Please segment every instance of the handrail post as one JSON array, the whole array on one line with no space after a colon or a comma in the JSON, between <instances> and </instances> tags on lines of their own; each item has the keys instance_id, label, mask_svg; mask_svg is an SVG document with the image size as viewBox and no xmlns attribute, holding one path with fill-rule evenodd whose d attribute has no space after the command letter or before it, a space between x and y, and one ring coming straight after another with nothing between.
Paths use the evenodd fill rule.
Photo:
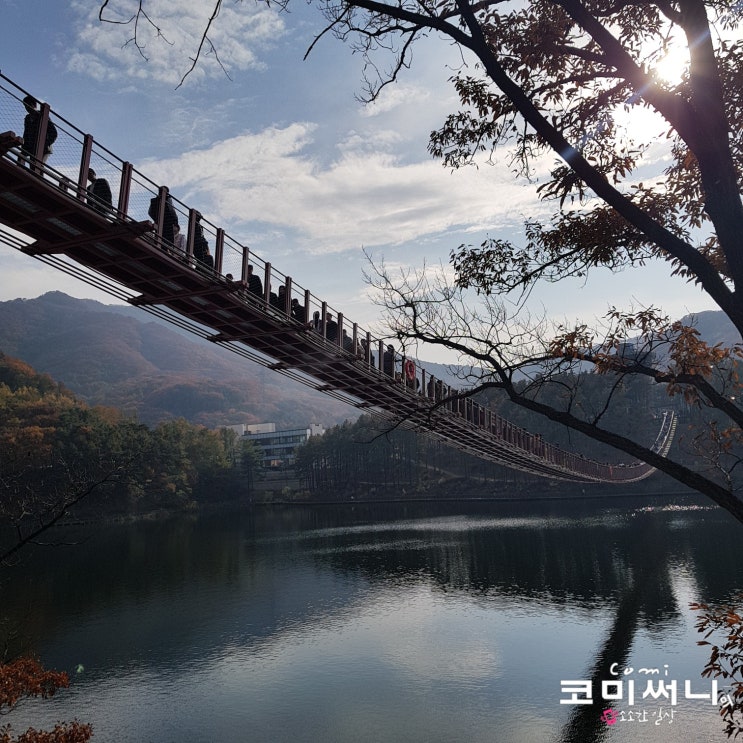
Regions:
<instances>
[{"instance_id":1,"label":"handrail post","mask_svg":"<svg viewBox=\"0 0 743 743\"><path fill-rule=\"evenodd\" d=\"M124 219L127 215L130 195L133 167L130 162L123 162L122 167L119 192L118 207L118 217Z\"/></svg>"},{"instance_id":2,"label":"handrail post","mask_svg":"<svg viewBox=\"0 0 743 743\"><path fill-rule=\"evenodd\" d=\"M215 249L214 259L215 265L215 270L218 275L222 274L224 251L224 242L225 234L224 229L220 227L216 230Z\"/></svg>"},{"instance_id":3,"label":"handrail post","mask_svg":"<svg viewBox=\"0 0 743 743\"><path fill-rule=\"evenodd\" d=\"M371 366L372 351L371 350L371 333L367 331L366 334L366 347L365 360L367 365Z\"/></svg>"},{"instance_id":4,"label":"handrail post","mask_svg":"<svg viewBox=\"0 0 743 743\"><path fill-rule=\"evenodd\" d=\"M327 302L323 301L321 305L321 334L324 339L327 339Z\"/></svg>"},{"instance_id":5,"label":"handrail post","mask_svg":"<svg viewBox=\"0 0 743 743\"><path fill-rule=\"evenodd\" d=\"M342 339L343 333L343 325L344 317L342 312L337 313L337 324L336 341L336 345L343 347L343 343Z\"/></svg>"},{"instance_id":6,"label":"handrail post","mask_svg":"<svg viewBox=\"0 0 743 743\"><path fill-rule=\"evenodd\" d=\"M85 203L87 194L88 170L89 172L93 143L93 137L89 134L85 134L83 138L83 144L77 184L77 198Z\"/></svg>"},{"instance_id":7,"label":"handrail post","mask_svg":"<svg viewBox=\"0 0 743 743\"><path fill-rule=\"evenodd\" d=\"M264 268L264 302L267 306L270 302L271 278L271 266L270 262L266 262Z\"/></svg>"},{"instance_id":8,"label":"handrail post","mask_svg":"<svg viewBox=\"0 0 743 743\"><path fill-rule=\"evenodd\" d=\"M156 223L155 227L157 247L164 249L163 237L164 217L166 205L166 201L168 194L168 188L165 186L160 186L158 193L158 210Z\"/></svg>"},{"instance_id":9,"label":"handrail post","mask_svg":"<svg viewBox=\"0 0 743 743\"><path fill-rule=\"evenodd\" d=\"M311 297L311 293L309 289L306 289L304 295L304 324L310 322L310 313Z\"/></svg>"},{"instance_id":10,"label":"handrail post","mask_svg":"<svg viewBox=\"0 0 743 743\"><path fill-rule=\"evenodd\" d=\"M197 221L196 216L197 210L193 208L189 208L188 219L188 223L186 245L186 257L189 265L193 265L192 259L194 255L194 249L196 230L196 225Z\"/></svg>"},{"instance_id":11,"label":"handrail post","mask_svg":"<svg viewBox=\"0 0 743 743\"><path fill-rule=\"evenodd\" d=\"M287 317L291 317L291 301L292 279L291 277L287 276L285 280L285 294L284 311Z\"/></svg>"},{"instance_id":12,"label":"handrail post","mask_svg":"<svg viewBox=\"0 0 743 743\"><path fill-rule=\"evenodd\" d=\"M39 174L43 174L44 157L44 153L46 142L46 135L48 128L50 110L50 106L47 102L41 103L39 123L35 148L31 165L32 172Z\"/></svg>"},{"instance_id":13,"label":"handrail post","mask_svg":"<svg viewBox=\"0 0 743 743\"><path fill-rule=\"evenodd\" d=\"M242 283L246 286L248 285L248 280L249 276L248 271L250 250L247 246L242 246L242 256L241 275L241 279Z\"/></svg>"}]
</instances>

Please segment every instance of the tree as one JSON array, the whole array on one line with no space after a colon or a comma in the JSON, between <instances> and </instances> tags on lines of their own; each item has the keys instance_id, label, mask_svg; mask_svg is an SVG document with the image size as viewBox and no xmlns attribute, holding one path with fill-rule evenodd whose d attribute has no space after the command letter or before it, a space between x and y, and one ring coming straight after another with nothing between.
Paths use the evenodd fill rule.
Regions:
<instances>
[{"instance_id":1,"label":"tree","mask_svg":"<svg viewBox=\"0 0 743 743\"><path fill-rule=\"evenodd\" d=\"M553 329L528 317L520 302L516 316L509 316L500 298L518 293L523 300L538 281L556 281L586 275L600 267L618 270L659 258L669 261L673 273L698 283L743 333L743 257L739 249L743 215L740 192L743 157L743 45L740 41L741 10L732 4L694 0L648 3L563 0L515 5L464 0L425 2L357 0L322 4L332 32L353 44L371 63L380 51L393 54L389 74L380 76L381 63L369 64L368 94L371 99L409 64L413 42L433 30L458 44L467 63L452 79L462 104L430 138L430 152L454 169L476 162L479 155L507 146L515 174L526 179L540 156L551 152L560 156L537 193L556 210L549 223L526 222L522 244L493 237L479 246L461 245L450 253L453 281L421 272L395 277L379 266L371 274L392 331L402 342L431 343L457 351L464 362L484 370L470 379L470 395L491 387L505 391L510 401L645 461L705 494L743 522L743 503L735 494L743 412L735 394L740 347L708 347L693 328L671 322L656 308L609 311L604 329L581 324ZM604 426L616 386L628 375L645 377L692 402L720 412L725 422L711 434L717 445L714 470L699 471L650 450L649 445ZM619 114L650 108L665 122L670 161L664 172L647 173L650 164L644 157L652 143L630 128L621 129ZM589 413L577 409L575 391L565 373L590 368L607 378L606 404ZM662 59L675 48L685 51L687 63L680 79L668 83L655 71ZM566 391L563 405L545 401L544 392L553 384ZM517 386L519 372L533 378L532 384Z\"/></svg>"},{"instance_id":2,"label":"tree","mask_svg":"<svg viewBox=\"0 0 743 743\"><path fill-rule=\"evenodd\" d=\"M459 168L505 151L516 178L530 179L543 158L559 156L538 186L538 197L554 210L551 219L526 221L521 242L494 235L478 246L461 245L450 252L451 278L425 269L393 277L383 266L373 266L369 281L378 288L390 329L405 345L432 344L458 352L463 363L482 370L468 379L467 396L489 389L502 390L513 403L646 462L704 494L743 522L743 502L737 496L743 417L736 371L742 347L709 347L693 328L669 320L658 307L611 309L604 321L553 327L528 315L526 302L535 284L588 276L598 269L642 268L649 260L667 260L670 272L700 286L743 334L743 277L741 177L743 170L743 51L740 4L718 0L659 0L645 3L592 0L532 0L521 4L483 0L316 0L328 23L324 30L347 43L365 59L364 95L370 101L411 66L414 44L429 36L460 48L463 66L451 79L462 104L430 138L429 149L446 167ZM710 467L700 469L652 452L649 443L610 429L607 415L615 391L628 376L639 376L719 417L705 435ZM605 404L588 413L575 405L576 393L565 380L589 369L606 378ZM647 133L625 124L642 111L652 111L665 128L667 164L660 169L648 155L654 142ZM669 82L660 73L665 59L681 53L680 76ZM565 391L562 405L544 401L551 384ZM222 3L217 1L193 63L199 56ZM538 370L532 384L516 385L517 380ZM141 2L131 24L147 20ZM515 300L516 312L509 312L503 299ZM110 3L101 5L102 20Z\"/></svg>"},{"instance_id":3,"label":"tree","mask_svg":"<svg viewBox=\"0 0 743 743\"><path fill-rule=\"evenodd\" d=\"M239 475L248 493L252 493L256 480L260 480L264 477L263 466L263 455L261 450L256 446L255 442L248 440L242 440L237 446L235 457L236 471Z\"/></svg>"},{"instance_id":4,"label":"tree","mask_svg":"<svg viewBox=\"0 0 743 743\"><path fill-rule=\"evenodd\" d=\"M696 628L704 637L696 644L710 647L710 658L701 674L706 677L723 679L731 687L720 704L720 713L725 725L725 732L728 737L736 737L743 732L743 619L740 612L741 596L736 596L728 605L712 606L702 603L691 603L690 608L697 612ZM718 641L719 645L712 642L710 638Z\"/></svg>"},{"instance_id":5,"label":"tree","mask_svg":"<svg viewBox=\"0 0 743 743\"><path fill-rule=\"evenodd\" d=\"M116 451L111 440L114 426L106 424L97 413L79 404L69 391L45 375L39 375L22 362L0 354L0 448L3 453L0 463L0 565L14 557L27 545L36 541L94 493L99 493L120 480L129 460L125 452Z\"/></svg>"},{"instance_id":6,"label":"tree","mask_svg":"<svg viewBox=\"0 0 743 743\"><path fill-rule=\"evenodd\" d=\"M8 663L0 662L0 714L6 714L14 709L23 698L33 697L50 698L60 689L69 687L69 678L66 673L47 670L34 658L21 658ZM46 731L30 728L17 737L13 736L9 725L0 726L0 743L86 743L92 736L92 726L76 721L69 723L57 723L52 731Z\"/></svg>"}]
</instances>

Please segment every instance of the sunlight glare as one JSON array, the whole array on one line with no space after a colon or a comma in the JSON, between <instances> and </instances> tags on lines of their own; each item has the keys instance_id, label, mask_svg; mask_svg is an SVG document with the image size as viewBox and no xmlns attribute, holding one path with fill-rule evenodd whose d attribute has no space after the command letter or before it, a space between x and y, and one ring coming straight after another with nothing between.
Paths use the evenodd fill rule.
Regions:
<instances>
[{"instance_id":1,"label":"sunlight glare","mask_svg":"<svg viewBox=\"0 0 743 743\"><path fill-rule=\"evenodd\" d=\"M671 45L667 50L665 54L658 59L651 69L651 73L662 83L675 86L681 83L684 75L688 68L689 64L689 58L688 49L682 45Z\"/></svg>"}]
</instances>

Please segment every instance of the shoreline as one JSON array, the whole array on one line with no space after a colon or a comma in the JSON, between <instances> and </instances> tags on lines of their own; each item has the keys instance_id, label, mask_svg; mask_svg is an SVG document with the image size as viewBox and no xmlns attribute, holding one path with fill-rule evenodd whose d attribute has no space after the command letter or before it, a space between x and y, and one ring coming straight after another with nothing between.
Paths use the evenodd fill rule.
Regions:
<instances>
[{"instance_id":1,"label":"shoreline","mask_svg":"<svg viewBox=\"0 0 743 743\"><path fill-rule=\"evenodd\" d=\"M426 496L418 497L357 498L353 497L317 500L287 499L240 501L232 500L212 503L184 509L157 509L147 512L128 514L102 514L100 518L87 517L66 519L57 525L66 527L70 526L132 524L140 522L156 522L185 516L196 517L210 514L268 508L358 507L405 505L443 505L452 506L457 504L474 505L527 503L564 502L574 503L589 500L624 501L632 499L650 500L684 498L697 500L699 507L717 508L713 502L705 503L705 497L693 491L655 491L648 493L585 493L573 494L565 493L541 495L439 497Z\"/></svg>"}]
</instances>

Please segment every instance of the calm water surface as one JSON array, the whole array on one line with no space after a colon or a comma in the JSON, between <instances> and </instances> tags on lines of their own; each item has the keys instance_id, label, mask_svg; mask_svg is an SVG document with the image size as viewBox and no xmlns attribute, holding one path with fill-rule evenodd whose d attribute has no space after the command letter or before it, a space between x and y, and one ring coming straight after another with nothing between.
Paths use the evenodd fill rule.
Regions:
<instances>
[{"instance_id":1,"label":"calm water surface","mask_svg":"<svg viewBox=\"0 0 743 743\"><path fill-rule=\"evenodd\" d=\"M76 546L39 549L2 576L1 613L20 629L27 650L37 653L47 666L70 671L73 685L50 702L30 703L6 719L19 730L74 717L94 724L94 741L173 743L260 741L355 742L424 741L428 742L725 741L716 707L707 700L685 699L685 681L694 693L710 692L710 681L699 676L709 653L699 646L689 601L722 601L743 588L742 526L720 512L682 501L616 499L465 506L418 505L279 508L68 533ZM593 705L560 704L571 696L563 687L565 680L590 682L596 698ZM678 699L644 697L649 679L640 669L657 669L667 692L675 680ZM622 699L601 699L601 682L623 679ZM611 707L617 721L610 725L601 714ZM634 706L628 701L630 681L635 683Z\"/></svg>"}]
</instances>

